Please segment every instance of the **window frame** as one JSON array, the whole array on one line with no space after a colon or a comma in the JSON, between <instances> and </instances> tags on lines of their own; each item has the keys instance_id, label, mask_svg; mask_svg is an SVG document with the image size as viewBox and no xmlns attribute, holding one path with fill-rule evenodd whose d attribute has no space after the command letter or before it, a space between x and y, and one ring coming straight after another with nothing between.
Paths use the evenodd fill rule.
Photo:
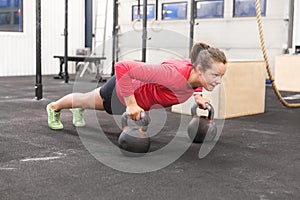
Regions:
<instances>
[{"instance_id":1,"label":"window frame","mask_svg":"<svg viewBox=\"0 0 300 200\"><path fill-rule=\"evenodd\" d=\"M252 17L256 17L256 11L254 15L237 15L236 12L236 2L239 1L244 1L242 0L234 0L233 3L233 15L232 13L233 18L239 18ZM261 16L265 17L266 16L267 4L267 0L261 0L259 1L264 1L264 6L262 9L262 5L260 2L261 8ZM255 0L245 0L248 1L253 1L254 5L254 10L255 8Z\"/></svg>"},{"instance_id":2,"label":"window frame","mask_svg":"<svg viewBox=\"0 0 300 200\"><path fill-rule=\"evenodd\" d=\"M189 17L187 17L188 13L188 2L186 1L181 1L179 2L170 2L162 3L161 6L161 19L166 21L179 20L185 20ZM167 18L167 20L164 16L164 5L170 5L174 4L172 5L177 4L185 4L185 18Z\"/></svg>"},{"instance_id":3,"label":"window frame","mask_svg":"<svg viewBox=\"0 0 300 200\"><path fill-rule=\"evenodd\" d=\"M196 12L195 10L196 14L195 19L211 19L224 18L224 3L225 5L224 1L226 0L198 0L194 3L197 3L195 4L196 8L195 7ZM206 16L202 17L198 16L198 10L197 6L198 8L198 3L205 2L209 2L212 1L221 1L223 2L222 9L222 15L220 16L214 16L204 17Z\"/></svg>"},{"instance_id":4,"label":"window frame","mask_svg":"<svg viewBox=\"0 0 300 200\"><path fill-rule=\"evenodd\" d=\"M0 14L7 13L9 14L9 19L10 17L9 23L5 24L0 24L0 32L8 32L23 33L24 31L24 19L23 21L24 15L24 5L23 7L24 1L22 0L7 0L5 5L0 6ZM16 13L18 16L20 12L19 21L20 22L16 22Z\"/></svg>"}]
</instances>

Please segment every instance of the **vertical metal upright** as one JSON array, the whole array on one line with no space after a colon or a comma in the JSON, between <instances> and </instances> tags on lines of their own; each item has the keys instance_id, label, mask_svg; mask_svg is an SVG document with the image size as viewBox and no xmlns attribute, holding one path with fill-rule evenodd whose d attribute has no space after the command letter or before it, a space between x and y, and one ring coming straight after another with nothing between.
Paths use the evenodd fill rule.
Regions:
<instances>
[{"instance_id":1,"label":"vertical metal upright","mask_svg":"<svg viewBox=\"0 0 300 200\"><path fill-rule=\"evenodd\" d=\"M193 46L194 40L194 34L195 18L195 6L196 8L195 3L196 3L195 0L191 0L191 5L190 20L190 31L189 46L189 50L191 50Z\"/></svg>"},{"instance_id":2,"label":"vertical metal upright","mask_svg":"<svg viewBox=\"0 0 300 200\"><path fill-rule=\"evenodd\" d=\"M107 23L108 7L109 0L106 0L105 3L105 9L104 22L103 33L103 37L102 42L103 40L102 49L102 57L105 57L105 53L106 37Z\"/></svg>"},{"instance_id":3,"label":"vertical metal upright","mask_svg":"<svg viewBox=\"0 0 300 200\"><path fill-rule=\"evenodd\" d=\"M43 97L42 84L41 65L41 0L36 0L36 75L35 94L35 99L38 100L42 99Z\"/></svg>"},{"instance_id":4,"label":"vertical metal upright","mask_svg":"<svg viewBox=\"0 0 300 200\"><path fill-rule=\"evenodd\" d=\"M147 0L143 0L143 24L142 41L142 62L146 62L146 56L147 40Z\"/></svg>"},{"instance_id":5,"label":"vertical metal upright","mask_svg":"<svg viewBox=\"0 0 300 200\"><path fill-rule=\"evenodd\" d=\"M289 3L289 11L288 28L288 37L287 46L288 50L289 48L293 48L293 35L294 19L294 6L295 2L294 0L290 0Z\"/></svg>"},{"instance_id":6,"label":"vertical metal upright","mask_svg":"<svg viewBox=\"0 0 300 200\"><path fill-rule=\"evenodd\" d=\"M64 64L65 70L64 70L65 72L64 77L65 83L68 83L69 79L68 68L68 0L65 0L65 20L64 37L65 37L64 44Z\"/></svg>"},{"instance_id":7,"label":"vertical metal upright","mask_svg":"<svg viewBox=\"0 0 300 200\"><path fill-rule=\"evenodd\" d=\"M119 4L118 0L114 0L113 9L113 28L112 35L113 39L112 44L113 42L112 51L112 70L111 75L112 77L115 73L115 69L114 66L117 61L117 55L116 57L117 51L117 42L119 26L118 25L118 4Z\"/></svg>"},{"instance_id":8,"label":"vertical metal upright","mask_svg":"<svg viewBox=\"0 0 300 200\"><path fill-rule=\"evenodd\" d=\"M92 49L93 31L93 0L85 0L85 47Z\"/></svg>"}]
</instances>

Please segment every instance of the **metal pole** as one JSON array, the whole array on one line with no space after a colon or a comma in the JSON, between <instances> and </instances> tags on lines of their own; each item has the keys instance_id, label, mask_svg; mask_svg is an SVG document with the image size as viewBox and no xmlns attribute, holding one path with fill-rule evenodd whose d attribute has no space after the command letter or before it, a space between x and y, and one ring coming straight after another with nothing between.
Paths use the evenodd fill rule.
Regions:
<instances>
[{"instance_id":1,"label":"metal pole","mask_svg":"<svg viewBox=\"0 0 300 200\"><path fill-rule=\"evenodd\" d=\"M147 0L143 0L143 25L142 42L142 62L146 62L146 55L147 39Z\"/></svg>"},{"instance_id":2,"label":"metal pole","mask_svg":"<svg viewBox=\"0 0 300 200\"><path fill-rule=\"evenodd\" d=\"M35 99L38 100L42 99L43 97L42 84L41 65L41 0L36 0L36 75L35 94Z\"/></svg>"},{"instance_id":3,"label":"metal pole","mask_svg":"<svg viewBox=\"0 0 300 200\"><path fill-rule=\"evenodd\" d=\"M195 0L191 0L191 7L190 22L190 31L189 46L189 50L191 50L193 46L194 40L194 32L195 16Z\"/></svg>"},{"instance_id":4,"label":"metal pole","mask_svg":"<svg viewBox=\"0 0 300 200\"><path fill-rule=\"evenodd\" d=\"M91 0L85 0L85 47L92 49L93 31L92 32L93 26L93 22L92 24L93 18L93 1Z\"/></svg>"},{"instance_id":5,"label":"metal pole","mask_svg":"<svg viewBox=\"0 0 300 200\"><path fill-rule=\"evenodd\" d=\"M69 78L68 69L68 0L65 0L65 27L64 32L65 42L64 55L65 75L64 80L65 78L65 83L68 83Z\"/></svg>"},{"instance_id":6,"label":"metal pole","mask_svg":"<svg viewBox=\"0 0 300 200\"><path fill-rule=\"evenodd\" d=\"M105 55L105 51L106 37L107 22L108 8L108 0L106 0L105 12L104 21L103 36L102 52L102 57L106 56Z\"/></svg>"},{"instance_id":7,"label":"metal pole","mask_svg":"<svg viewBox=\"0 0 300 200\"><path fill-rule=\"evenodd\" d=\"M290 0L289 3L290 3L289 8L289 18L288 33L288 47L286 48L290 49L288 48L293 48L293 34L294 18L294 0Z\"/></svg>"},{"instance_id":8,"label":"metal pole","mask_svg":"<svg viewBox=\"0 0 300 200\"><path fill-rule=\"evenodd\" d=\"M111 75L112 77L115 73L115 69L114 67L116 60L117 62L116 53L117 42L118 26L118 0L114 0L113 11L113 30L112 34L113 38L112 46L113 44L112 53L112 70Z\"/></svg>"},{"instance_id":9,"label":"metal pole","mask_svg":"<svg viewBox=\"0 0 300 200\"><path fill-rule=\"evenodd\" d=\"M155 5L156 3L155 8L155 19L157 22L158 18L158 0L156 0Z\"/></svg>"},{"instance_id":10,"label":"metal pole","mask_svg":"<svg viewBox=\"0 0 300 200\"><path fill-rule=\"evenodd\" d=\"M96 34L97 36L97 27L98 17L99 1L97 0L90 0L93 1L93 7L91 9L95 12L94 17L94 18L92 16L91 21L93 21L93 30L94 30L92 34L93 46L91 48L91 52L92 54L90 55L96 55L96 51L97 39ZM94 19L94 21L92 20Z\"/></svg>"}]
</instances>

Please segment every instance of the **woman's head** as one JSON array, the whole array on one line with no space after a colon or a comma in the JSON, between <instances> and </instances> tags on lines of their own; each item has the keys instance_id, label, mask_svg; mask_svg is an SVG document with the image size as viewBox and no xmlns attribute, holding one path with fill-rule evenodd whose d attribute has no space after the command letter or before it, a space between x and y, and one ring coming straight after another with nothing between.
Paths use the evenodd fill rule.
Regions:
<instances>
[{"instance_id":1,"label":"woman's head","mask_svg":"<svg viewBox=\"0 0 300 200\"><path fill-rule=\"evenodd\" d=\"M198 87L203 86L206 90L211 91L215 88L214 87L221 83L221 79L225 73L226 69L227 58L223 52L217 48L211 47L209 45L202 43L196 43L192 48L190 56L192 64L194 68L191 73L190 79L189 81L192 87Z\"/></svg>"},{"instance_id":2,"label":"woman's head","mask_svg":"<svg viewBox=\"0 0 300 200\"><path fill-rule=\"evenodd\" d=\"M227 62L227 59L223 51L222 51L217 48L211 47L208 45L204 43L196 43L192 48L190 55L191 62L194 67L198 66L199 64L202 68L203 72L204 72L209 68L210 68L213 62L219 62L224 64L224 66Z\"/></svg>"}]
</instances>

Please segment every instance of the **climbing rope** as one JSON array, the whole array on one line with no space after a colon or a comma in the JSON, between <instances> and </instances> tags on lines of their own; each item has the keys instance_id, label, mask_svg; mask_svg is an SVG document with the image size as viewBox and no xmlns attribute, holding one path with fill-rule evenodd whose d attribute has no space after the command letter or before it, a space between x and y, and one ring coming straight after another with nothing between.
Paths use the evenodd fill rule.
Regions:
<instances>
[{"instance_id":1,"label":"climbing rope","mask_svg":"<svg viewBox=\"0 0 300 200\"><path fill-rule=\"evenodd\" d=\"M261 48L266 65L267 72L269 77L269 79L272 85L272 87L277 97L282 104L287 107L291 108L295 108L300 107L300 103L295 104L291 104L285 101L282 97L275 84L273 76L271 71L268 57L266 51L265 43L264 39L262 23L261 16L260 4L260 0L255 0L256 14L257 22L259 31L259 35L260 39Z\"/></svg>"}]
</instances>

